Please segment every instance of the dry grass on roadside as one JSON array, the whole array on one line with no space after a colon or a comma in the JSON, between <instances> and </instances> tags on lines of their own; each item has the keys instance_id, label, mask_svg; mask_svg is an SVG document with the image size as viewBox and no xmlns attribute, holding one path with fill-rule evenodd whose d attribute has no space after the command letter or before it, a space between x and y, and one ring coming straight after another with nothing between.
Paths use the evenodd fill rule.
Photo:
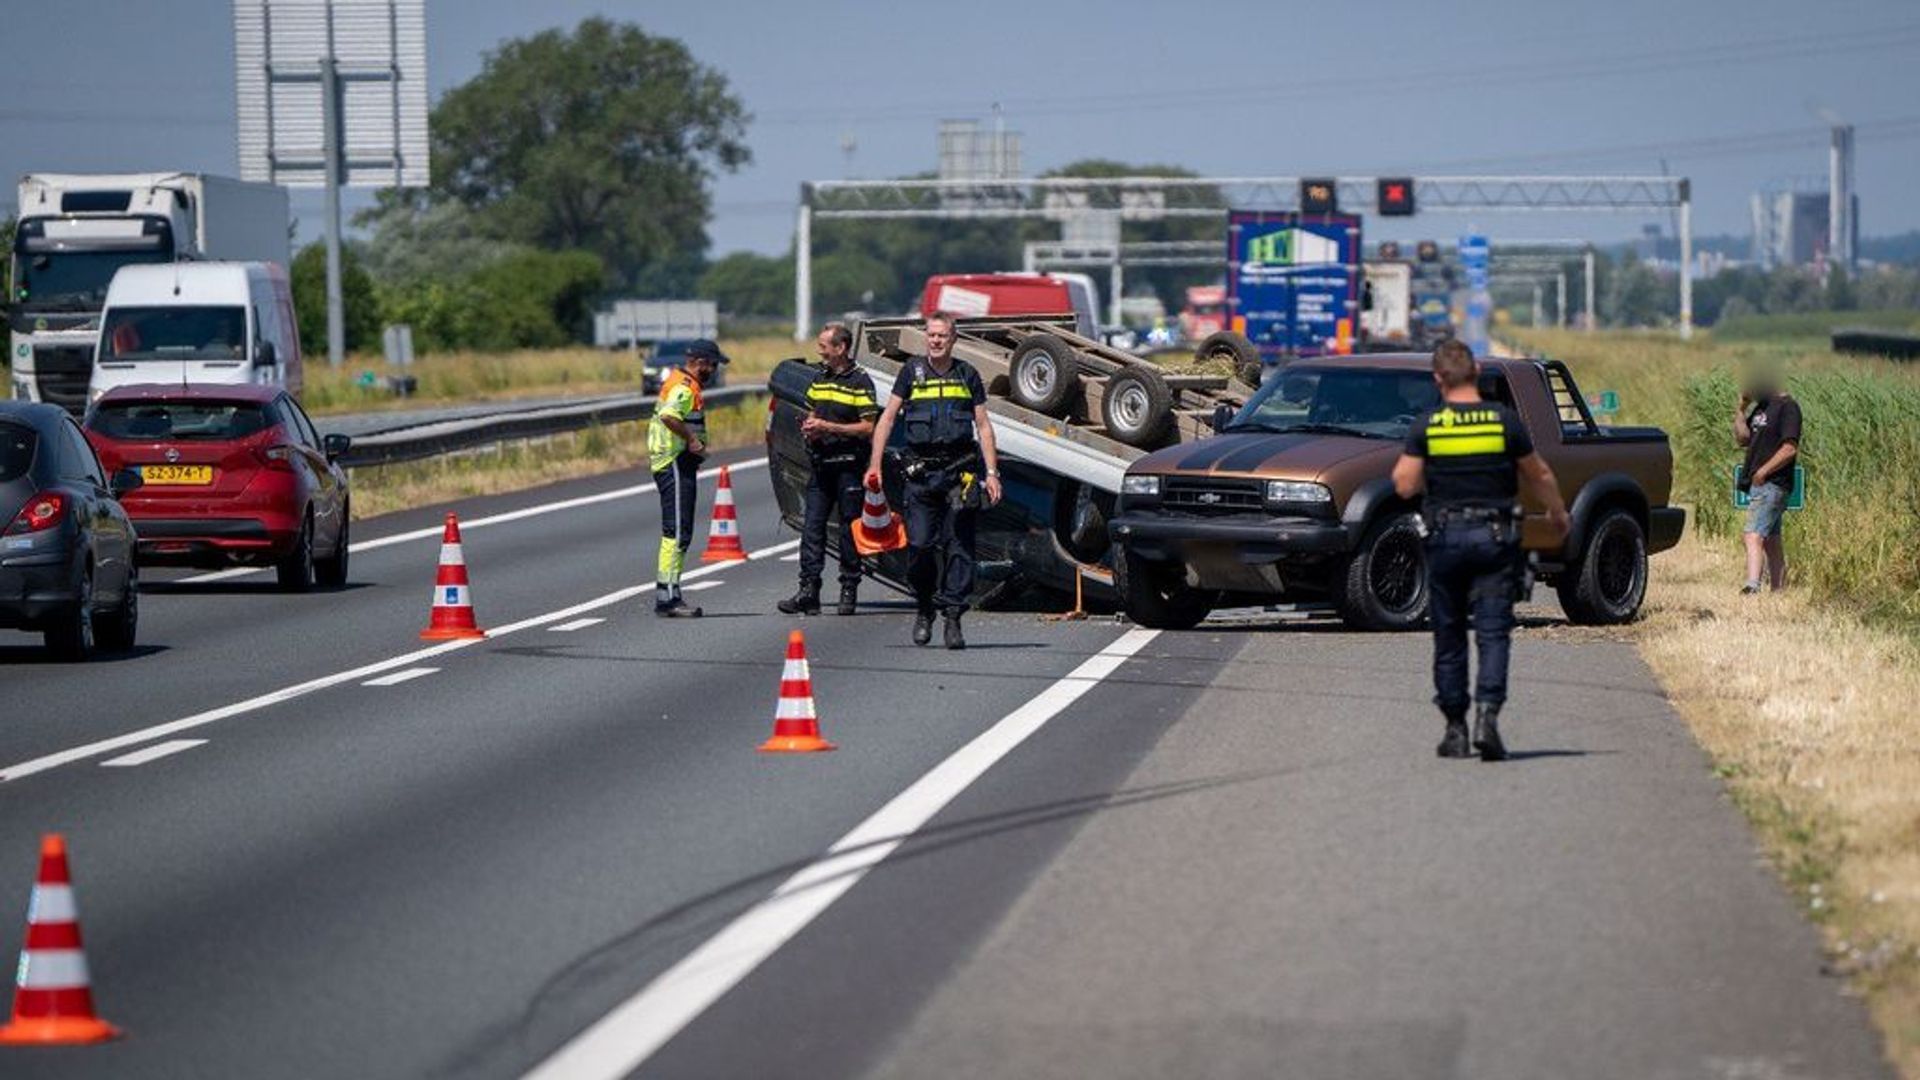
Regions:
<instances>
[{"instance_id":1,"label":"dry grass on roadside","mask_svg":"<svg viewBox=\"0 0 1920 1080\"><path fill-rule=\"evenodd\" d=\"M1815 602L1806 589L1758 597L1738 596L1739 540L1702 540L1691 530L1680 548L1656 558L1645 619L1635 628L1649 662L1763 840L1795 897L1826 932L1832 967L1864 991L1898 1069L1911 1080L1920 1079L1920 724L1914 721L1913 703L1920 698L1920 644L1897 629L1868 625L1848 611Z\"/></svg>"},{"instance_id":2,"label":"dry grass on roadside","mask_svg":"<svg viewBox=\"0 0 1920 1080\"><path fill-rule=\"evenodd\" d=\"M638 391L641 376L634 352L577 347L551 350L525 350L497 353L447 353L421 357L410 369L390 368L379 356L355 354L338 369L329 368L322 358L309 358L302 398L309 412L318 414L412 408L439 403L501 401L530 396L607 394ZM721 341L731 360L726 376L733 382L759 381L779 360L803 354L801 345L781 336ZM418 392L407 398L396 398L387 391L385 379L404 371L418 380ZM375 377L374 387L362 387L359 380L370 371Z\"/></svg>"},{"instance_id":3,"label":"dry grass on roadside","mask_svg":"<svg viewBox=\"0 0 1920 1080\"><path fill-rule=\"evenodd\" d=\"M646 424L641 422L587 430L543 439L511 442L471 452L394 465L357 468L352 472L353 514L356 520L465 498L523 490L562 480L618 471L630 472L642 483L647 475ZM751 398L736 405L711 410L708 420L710 438L717 449L746 445L760 438L767 399Z\"/></svg>"}]
</instances>

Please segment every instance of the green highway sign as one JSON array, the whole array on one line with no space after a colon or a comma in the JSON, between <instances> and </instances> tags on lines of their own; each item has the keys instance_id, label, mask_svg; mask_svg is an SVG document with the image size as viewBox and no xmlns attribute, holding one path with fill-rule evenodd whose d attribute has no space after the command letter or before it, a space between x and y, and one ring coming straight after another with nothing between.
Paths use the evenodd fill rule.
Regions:
<instances>
[{"instance_id":1,"label":"green highway sign","mask_svg":"<svg viewBox=\"0 0 1920 1080\"><path fill-rule=\"evenodd\" d=\"M1805 472L1802 466L1796 463L1793 468L1793 486L1785 506L1786 510L1800 510L1804 508L1806 487L1805 480ZM1743 487L1745 469L1743 465L1736 465L1733 470L1734 490L1734 505L1736 509L1746 510L1750 502L1749 494Z\"/></svg>"},{"instance_id":2,"label":"green highway sign","mask_svg":"<svg viewBox=\"0 0 1920 1080\"><path fill-rule=\"evenodd\" d=\"M1588 396L1588 404L1595 415L1604 416L1617 414L1619 410L1619 397L1617 392L1612 390L1605 390Z\"/></svg>"}]
</instances>

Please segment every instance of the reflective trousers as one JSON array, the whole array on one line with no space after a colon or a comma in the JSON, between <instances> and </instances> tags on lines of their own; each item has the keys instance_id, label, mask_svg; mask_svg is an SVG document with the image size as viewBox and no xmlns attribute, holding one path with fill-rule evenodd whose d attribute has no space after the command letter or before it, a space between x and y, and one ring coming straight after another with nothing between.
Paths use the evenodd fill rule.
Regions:
<instances>
[{"instance_id":1,"label":"reflective trousers","mask_svg":"<svg viewBox=\"0 0 1920 1080\"><path fill-rule=\"evenodd\" d=\"M698 480L697 476L698 466L692 455L682 453L666 468L653 474L660 501L662 534L658 553L656 579L658 585L677 588L681 578L685 557L693 539Z\"/></svg>"},{"instance_id":2,"label":"reflective trousers","mask_svg":"<svg viewBox=\"0 0 1920 1080\"><path fill-rule=\"evenodd\" d=\"M1465 713L1472 701L1497 706L1506 701L1513 609L1520 555L1510 529L1500 530L1488 523L1457 523L1436 528L1426 543L1430 614L1434 643L1433 670L1436 705L1447 714ZM1469 621L1473 630L1479 661L1473 692L1470 698L1467 632Z\"/></svg>"}]
</instances>

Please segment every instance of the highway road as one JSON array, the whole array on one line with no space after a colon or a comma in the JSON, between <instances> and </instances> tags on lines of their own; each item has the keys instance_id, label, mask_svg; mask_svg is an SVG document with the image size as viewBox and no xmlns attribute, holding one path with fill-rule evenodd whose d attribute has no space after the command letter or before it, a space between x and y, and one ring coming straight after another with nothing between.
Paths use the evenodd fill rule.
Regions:
<instances>
[{"instance_id":1,"label":"highway road","mask_svg":"<svg viewBox=\"0 0 1920 1080\"><path fill-rule=\"evenodd\" d=\"M793 584L792 537L777 529L764 469L737 458L741 527L754 561L700 568L689 584L707 619L662 624L648 610L657 503L630 474L459 504L483 644L423 645L440 507L361 523L350 588L286 597L263 575L153 574L137 654L80 667L46 664L28 635L1 635L0 948L16 949L41 832L67 833L98 1005L128 1036L108 1046L0 1051L0 1076L13 1077L1072 1076L1870 1077L1886 1075L1862 1009L1819 973L1818 940L1758 857L1742 822L1628 643L1536 627L1519 643L1510 737L1519 757L1506 765L1438 761L1420 637L1355 635L1291 615L1241 614L1180 635L998 612L971 617L967 653L912 648L899 599L870 586L862 615L793 621L771 613ZM770 728L787 630L804 625L830 755L756 754Z\"/></svg>"}]
</instances>

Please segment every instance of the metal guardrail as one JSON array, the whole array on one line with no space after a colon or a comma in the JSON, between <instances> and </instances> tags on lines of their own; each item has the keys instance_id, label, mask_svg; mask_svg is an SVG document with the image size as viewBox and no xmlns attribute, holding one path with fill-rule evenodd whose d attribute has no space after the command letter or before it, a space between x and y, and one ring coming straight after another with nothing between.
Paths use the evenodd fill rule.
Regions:
<instances>
[{"instance_id":1,"label":"metal guardrail","mask_svg":"<svg viewBox=\"0 0 1920 1080\"><path fill-rule=\"evenodd\" d=\"M651 417L655 396L632 395L579 404L505 410L483 416L414 425L354 438L341 463L348 468L395 464L425 459L493 443L538 438ZM722 387L704 395L707 408L737 403L768 392L764 383Z\"/></svg>"}]
</instances>

